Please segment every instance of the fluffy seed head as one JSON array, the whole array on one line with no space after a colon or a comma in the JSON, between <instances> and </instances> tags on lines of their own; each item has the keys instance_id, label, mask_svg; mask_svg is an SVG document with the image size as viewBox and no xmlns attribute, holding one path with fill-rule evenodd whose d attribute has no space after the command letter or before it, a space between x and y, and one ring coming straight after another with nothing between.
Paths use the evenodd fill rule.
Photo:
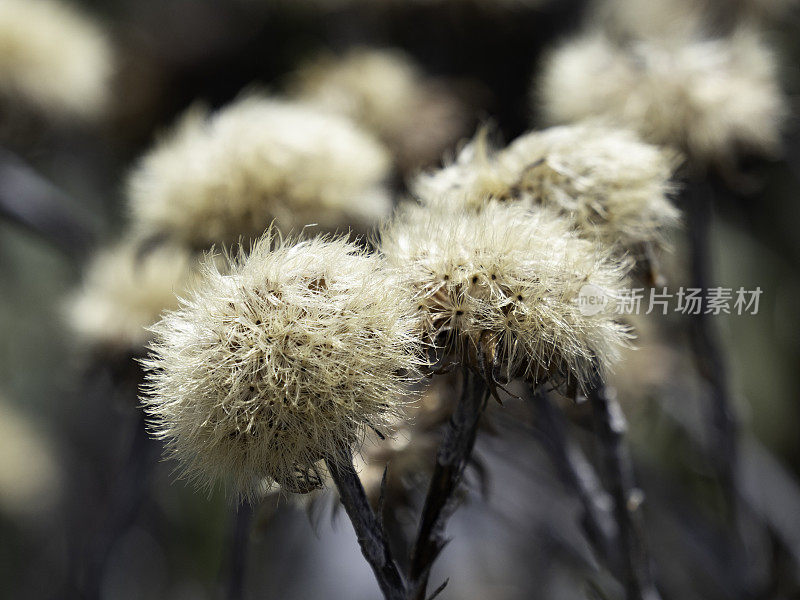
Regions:
<instances>
[{"instance_id":1,"label":"fluffy seed head","mask_svg":"<svg viewBox=\"0 0 800 600\"><path fill-rule=\"evenodd\" d=\"M554 123L571 122L595 116L637 131L648 141L680 148L699 164L732 162L739 152L774 153L779 149L781 124L787 112L785 99L779 87L773 54L754 34L742 31L728 38L672 43L651 38L617 46L602 34L594 33L572 41L552 53L547 62L538 89L543 112L547 120Z\"/></svg>"},{"instance_id":2,"label":"fluffy seed head","mask_svg":"<svg viewBox=\"0 0 800 600\"><path fill-rule=\"evenodd\" d=\"M441 202L456 203L476 211L490 200L513 201L529 206L542 205L557 211L572 222L583 237L598 241L635 255L644 244L663 244L669 229L677 222L678 212L668 198L671 189L670 178L675 160L671 153L640 141L632 132L591 123L585 123L531 132L520 137L502 151L492 151L482 134L461 152L453 164L438 172L420 175L413 188L423 203Z\"/></svg>"},{"instance_id":3,"label":"fluffy seed head","mask_svg":"<svg viewBox=\"0 0 800 600\"><path fill-rule=\"evenodd\" d=\"M289 86L293 93L325 109L346 115L373 132L391 148L400 166L406 170L436 161L448 146L465 134L468 117L465 108L444 82L425 75L409 56L398 50L382 50L356 47L342 56L323 55L303 66L295 75Z\"/></svg>"},{"instance_id":4,"label":"fluffy seed head","mask_svg":"<svg viewBox=\"0 0 800 600\"><path fill-rule=\"evenodd\" d=\"M569 222L546 210L493 202L478 212L407 205L382 232L381 247L391 266L417 295L417 309L426 319L426 328L432 337L467 361L479 359L481 349L507 378L524 377L537 381L583 385L596 366L602 372L611 367L627 337L627 328L615 321L609 311L587 316L577 302L582 286L593 285L613 296L623 283L628 266L610 258L607 249L573 234Z\"/></svg>"},{"instance_id":5,"label":"fluffy seed head","mask_svg":"<svg viewBox=\"0 0 800 600\"><path fill-rule=\"evenodd\" d=\"M171 245L163 245L150 249L144 249L134 240L126 240L120 244L100 252L89 265L81 287L68 303L67 312L69 322L76 334L87 344L103 350L121 352L140 352L151 336L147 328L159 320L161 312L178 306L177 296L185 290L193 276L194 261L187 250Z\"/></svg>"},{"instance_id":6,"label":"fluffy seed head","mask_svg":"<svg viewBox=\"0 0 800 600\"><path fill-rule=\"evenodd\" d=\"M232 260L229 274L221 274L212 263L205 268L203 279L179 310L168 314L154 329L157 336L146 364L148 382L143 400L156 435L165 439L187 475L208 486L218 479L228 482L236 492L252 497L264 490L264 482L278 482L285 491L306 492L320 485L316 463L326 457L337 458L344 447L357 444L368 427L380 429L395 418L402 406L407 384L421 364L419 322L411 296L390 277L380 258L340 239L317 238L294 245L278 242L268 235L256 243L248 259Z\"/></svg>"},{"instance_id":7,"label":"fluffy seed head","mask_svg":"<svg viewBox=\"0 0 800 600\"><path fill-rule=\"evenodd\" d=\"M35 106L54 116L91 116L103 108L108 98L108 82L112 69L112 53L107 39L98 26L69 5L53 0L2 0L0 4L0 93L12 100Z\"/></svg>"},{"instance_id":8,"label":"fluffy seed head","mask_svg":"<svg viewBox=\"0 0 800 600\"><path fill-rule=\"evenodd\" d=\"M350 225L365 226L390 211L389 195L382 184L389 170L389 158L383 146L344 117L327 113L303 104L249 96L211 115L199 109L190 110L175 129L144 157L129 178L128 192L133 218L145 229L165 232L199 248L222 242L235 242L242 236L253 238L260 236L273 220L278 228L285 232L314 222L329 230Z\"/></svg>"}]
</instances>

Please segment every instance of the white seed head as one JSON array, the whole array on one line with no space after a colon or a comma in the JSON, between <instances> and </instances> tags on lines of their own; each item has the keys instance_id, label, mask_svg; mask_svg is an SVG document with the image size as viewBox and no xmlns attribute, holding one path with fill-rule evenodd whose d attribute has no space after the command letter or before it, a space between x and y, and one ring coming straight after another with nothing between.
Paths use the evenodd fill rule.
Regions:
<instances>
[{"instance_id":1,"label":"white seed head","mask_svg":"<svg viewBox=\"0 0 800 600\"><path fill-rule=\"evenodd\" d=\"M12 100L36 107L52 116L64 117L68 116L89 117L103 109L107 103L109 91L108 85L112 70L112 53L108 40L100 27L70 5L56 0L1 0L0 5L0 93Z\"/></svg>"},{"instance_id":2,"label":"white seed head","mask_svg":"<svg viewBox=\"0 0 800 600\"><path fill-rule=\"evenodd\" d=\"M268 235L256 243L248 259L232 260L229 274L221 274L213 263L206 266L203 280L177 311L168 314L154 329L157 337L146 365L148 372L144 404L156 436L166 439L172 454L179 459L185 474L206 485L223 479L238 493L253 497L264 490L265 483L276 482L287 492L307 492L320 484L318 462L326 457L339 458L343 448L356 445L367 429L385 427L401 412L409 383L422 361L419 321L411 295L392 278L380 259L341 239L316 238L293 246Z\"/></svg>"},{"instance_id":3,"label":"white seed head","mask_svg":"<svg viewBox=\"0 0 800 600\"><path fill-rule=\"evenodd\" d=\"M390 199L383 183L389 169L389 157L383 146L344 117L328 113L304 104L250 96L210 115L199 109L190 110L174 130L143 158L129 178L128 191L132 215L141 228L168 233L188 243L201 247L260 236L272 222L284 233L314 222L326 229L353 226L367 226L390 211Z\"/></svg>"},{"instance_id":4,"label":"white seed head","mask_svg":"<svg viewBox=\"0 0 800 600\"><path fill-rule=\"evenodd\" d=\"M187 250L173 245L161 245L151 249L144 249L135 240L127 240L97 254L87 268L82 286L67 303L67 314L70 325L83 342L95 348L119 352L141 352L152 334L146 329L159 320L162 311L178 307L178 295L182 294L194 276L195 261Z\"/></svg>"},{"instance_id":5,"label":"white seed head","mask_svg":"<svg viewBox=\"0 0 800 600\"><path fill-rule=\"evenodd\" d=\"M775 57L754 33L741 31L727 38L671 43L665 40L645 39L618 46L602 34L594 33L568 42L550 55L538 86L539 99L546 119L553 123L566 123L594 117L637 131L648 141L682 149L696 164L729 163L742 151L773 154L779 150L781 125L787 112L786 101L778 83Z\"/></svg>"},{"instance_id":6,"label":"white seed head","mask_svg":"<svg viewBox=\"0 0 800 600\"><path fill-rule=\"evenodd\" d=\"M318 57L300 68L288 86L295 95L325 109L348 116L383 140L392 150L400 166L407 169L430 163L438 159L446 148L465 133L468 116L464 106L443 81L425 75L411 57L398 50L355 48L340 56L326 54Z\"/></svg>"},{"instance_id":7,"label":"white seed head","mask_svg":"<svg viewBox=\"0 0 800 600\"><path fill-rule=\"evenodd\" d=\"M441 202L456 203L476 211L490 200L511 201L530 206L542 205L557 211L573 223L581 236L616 247L620 251L636 254L644 244L664 245L668 232L678 221L678 212L668 197L672 189L670 179L675 161L673 154L655 146L641 142L633 132L592 123L583 123L530 132L518 138L505 149L497 151L488 147L485 136L481 134L461 152L453 164L438 172L422 175L415 181L414 190L423 203Z\"/></svg>"},{"instance_id":8,"label":"white seed head","mask_svg":"<svg viewBox=\"0 0 800 600\"><path fill-rule=\"evenodd\" d=\"M428 206L406 205L382 231L381 248L389 263L417 294L418 309L425 317L429 335L468 362L477 359L482 349L488 359L498 365L507 378L524 377L537 381L585 384L595 367L604 372L612 366L628 336L627 328L615 321L610 310L587 316L578 303L581 288L591 284L613 296L621 289L629 266L610 257L607 249L575 235L568 221L543 208L532 210L522 205L490 202L479 212Z\"/></svg>"}]
</instances>

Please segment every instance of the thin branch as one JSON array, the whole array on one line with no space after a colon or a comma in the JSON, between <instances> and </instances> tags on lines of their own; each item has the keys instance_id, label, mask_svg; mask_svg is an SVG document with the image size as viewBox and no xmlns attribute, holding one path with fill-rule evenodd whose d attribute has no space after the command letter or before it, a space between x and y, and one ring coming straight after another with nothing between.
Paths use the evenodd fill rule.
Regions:
<instances>
[{"instance_id":1,"label":"thin branch","mask_svg":"<svg viewBox=\"0 0 800 600\"><path fill-rule=\"evenodd\" d=\"M615 559L613 550L618 531L612 512L613 501L604 489L594 469L577 444L569 437L564 417L549 401L544 390L540 387L532 390L529 399L533 406L539 425L537 432L545 449L550 455L564 483L575 491L584 511L582 523L588 539L598 554L609 563Z\"/></svg>"},{"instance_id":2,"label":"thin branch","mask_svg":"<svg viewBox=\"0 0 800 600\"><path fill-rule=\"evenodd\" d=\"M641 511L642 493L635 486L631 457L624 441L627 425L624 415L612 392L605 387L600 378L596 375L587 394L592 409L596 435L601 445L608 487L614 500L616 521L619 529L618 541L621 552L627 600L659 600L660 596L653 583L649 558L644 537L644 525Z\"/></svg>"},{"instance_id":3,"label":"thin branch","mask_svg":"<svg viewBox=\"0 0 800 600\"><path fill-rule=\"evenodd\" d=\"M461 398L446 428L442 442L438 450L436 462L424 506L417 538L412 550L410 576L413 598L424 600L431 568L445 544L445 529L447 520L453 511L454 495L462 479L464 470L474 447L479 422L485 408L489 390L482 377L465 367Z\"/></svg>"},{"instance_id":4,"label":"thin branch","mask_svg":"<svg viewBox=\"0 0 800 600\"><path fill-rule=\"evenodd\" d=\"M9 151L0 148L0 216L25 228L68 253L82 255L87 252L95 240L95 236L86 219L78 218L75 203L66 194L44 179L29 166Z\"/></svg>"},{"instance_id":5,"label":"thin branch","mask_svg":"<svg viewBox=\"0 0 800 600\"><path fill-rule=\"evenodd\" d=\"M348 454L337 458L326 458L326 464L331 476L338 489L340 499L353 525L363 554L372 568L384 597L388 600L406 600L406 585L393 558L384 532L378 519L369 504L365 491L352 463L352 457Z\"/></svg>"}]
</instances>

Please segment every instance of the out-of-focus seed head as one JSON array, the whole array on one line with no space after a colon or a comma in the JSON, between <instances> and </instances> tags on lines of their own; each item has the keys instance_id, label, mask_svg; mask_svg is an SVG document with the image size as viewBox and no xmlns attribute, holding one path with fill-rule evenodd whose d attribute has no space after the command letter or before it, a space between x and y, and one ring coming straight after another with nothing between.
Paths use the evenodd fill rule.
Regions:
<instances>
[{"instance_id":1,"label":"out-of-focus seed head","mask_svg":"<svg viewBox=\"0 0 800 600\"><path fill-rule=\"evenodd\" d=\"M146 230L167 233L187 243L201 247L238 241L242 236L252 239L261 235L272 222L284 233L314 223L325 229L367 227L390 211L390 199L383 184L391 163L384 147L346 118L325 112L305 104L249 96L213 114L197 109L190 110L176 127L142 159L129 178L128 191L131 212L138 226Z\"/></svg>"},{"instance_id":2,"label":"out-of-focus seed head","mask_svg":"<svg viewBox=\"0 0 800 600\"><path fill-rule=\"evenodd\" d=\"M287 492L308 492L322 484L317 462L327 457L338 459L345 447L357 445L367 429L380 429L393 421L402 409L410 381L422 364L419 320L411 294L400 286L384 267L381 258L343 240L318 238L294 245L267 235L256 243L247 259L232 259L228 274L221 274L212 263L205 268L203 279L176 312L169 313L154 329L156 338L146 364L148 381L143 401L155 434L165 440L187 476L209 486L216 480L226 481L234 491L252 498L264 491L265 483L276 482Z\"/></svg>"},{"instance_id":3,"label":"out-of-focus seed head","mask_svg":"<svg viewBox=\"0 0 800 600\"><path fill-rule=\"evenodd\" d=\"M536 381L584 385L596 368L603 372L612 366L628 336L627 328L615 320L610 310L588 315L579 305L579 293L588 284L613 296L620 290L630 266L610 257L608 249L575 235L568 221L543 208L532 210L522 205L491 202L479 212L442 207L407 205L382 231L381 248L393 269L417 293L417 310L425 316L428 334L466 362L479 362L481 354L506 378L525 377Z\"/></svg>"},{"instance_id":4,"label":"out-of-focus seed head","mask_svg":"<svg viewBox=\"0 0 800 600\"><path fill-rule=\"evenodd\" d=\"M295 75L289 86L294 94L322 108L348 116L374 133L390 147L399 166L405 170L411 170L438 160L444 150L465 134L469 118L466 108L444 81L425 75L409 56L398 50L355 48L341 56L323 55L303 66Z\"/></svg>"},{"instance_id":5,"label":"out-of-focus seed head","mask_svg":"<svg viewBox=\"0 0 800 600\"><path fill-rule=\"evenodd\" d=\"M547 120L553 123L567 123L589 118L601 118L611 123L637 131L648 141L682 149L695 164L729 164L742 152L773 154L779 151L781 126L787 113L786 101L778 83L775 57L756 34L742 30L727 38L670 42L663 39L642 39L621 44L612 43L603 33L593 33L566 43L550 55L538 84L538 101Z\"/></svg>"},{"instance_id":6,"label":"out-of-focus seed head","mask_svg":"<svg viewBox=\"0 0 800 600\"><path fill-rule=\"evenodd\" d=\"M59 501L63 483L57 451L53 446L51 436L46 435L32 418L0 395L0 511L4 516L22 520L30 519L34 522L50 514Z\"/></svg>"},{"instance_id":7,"label":"out-of-focus seed head","mask_svg":"<svg viewBox=\"0 0 800 600\"><path fill-rule=\"evenodd\" d=\"M140 353L151 336L147 328L159 320L162 311L177 308L179 294L183 293L192 279L196 261L186 249L172 245L162 245L146 250L136 240L127 240L98 253L89 265L81 287L67 304L67 316L72 328L82 341L93 348L107 351Z\"/></svg>"},{"instance_id":8,"label":"out-of-focus seed head","mask_svg":"<svg viewBox=\"0 0 800 600\"><path fill-rule=\"evenodd\" d=\"M52 117L90 117L101 111L106 105L109 93L109 81L113 67L112 53L108 40L100 27L70 5L56 0L3 0L0 4L0 93L11 101L33 106Z\"/></svg>"}]
</instances>

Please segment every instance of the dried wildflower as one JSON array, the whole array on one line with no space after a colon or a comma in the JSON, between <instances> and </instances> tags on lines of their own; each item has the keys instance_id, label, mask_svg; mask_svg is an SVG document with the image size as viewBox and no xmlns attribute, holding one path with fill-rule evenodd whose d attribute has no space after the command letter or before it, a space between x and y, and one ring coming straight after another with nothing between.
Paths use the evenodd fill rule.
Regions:
<instances>
[{"instance_id":1,"label":"dried wildflower","mask_svg":"<svg viewBox=\"0 0 800 600\"><path fill-rule=\"evenodd\" d=\"M159 320L161 312L178 306L177 296L185 290L193 276L194 260L187 250L170 244L144 250L136 240L126 240L120 244L100 252L88 267L81 289L73 296L67 307L70 324L76 333L88 344L107 351L128 352L140 352L151 336L147 328Z\"/></svg>"},{"instance_id":2,"label":"dried wildflower","mask_svg":"<svg viewBox=\"0 0 800 600\"><path fill-rule=\"evenodd\" d=\"M674 159L669 152L642 142L631 132L590 123L585 123L531 132L518 138L504 150L494 151L488 148L485 136L481 135L461 152L453 164L438 172L420 176L415 183L415 191L424 203L440 201L455 202L476 211L489 200L517 201L528 206L542 205L556 210L571 221L582 236L616 247L625 252L637 254L645 244L663 245L668 230L677 222L678 212L668 198L671 187L669 182Z\"/></svg>"},{"instance_id":3,"label":"dried wildflower","mask_svg":"<svg viewBox=\"0 0 800 600\"><path fill-rule=\"evenodd\" d=\"M380 259L341 239L318 238L293 246L285 242L270 250L275 240L268 235L256 243L248 259L232 261L229 275L222 275L212 263L205 268L204 279L178 311L170 313L154 328L157 337L146 365L148 372L147 396L143 400L157 436L165 439L187 475L208 485L219 478L230 482L234 490L251 497L264 490L264 482L278 482L286 491L307 492L321 484L317 462L326 457L338 458L343 448L357 443L366 429L381 429L399 415L409 380L421 363L418 321L411 296L389 277Z\"/></svg>"},{"instance_id":4,"label":"dried wildflower","mask_svg":"<svg viewBox=\"0 0 800 600\"><path fill-rule=\"evenodd\" d=\"M112 57L108 41L99 27L71 6L58 1L44 0L3 0L0 4L0 93L15 101L31 104L53 115L89 117L103 108L108 96L108 82L112 69Z\"/></svg>"},{"instance_id":5,"label":"dried wildflower","mask_svg":"<svg viewBox=\"0 0 800 600\"><path fill-rule=\"evenodd\" d=\"M634 129L650 142L678 147L700 164L731 162L740 150L761 153L774 153L779 149L781 124L786 113L786 102L778 84L775 60L771 52L754 34L742 31L728 38L673 43L667 40L649 39L617 46L602 34L594 33L567 43L550 56L539 85L542 107L547 120L557 123L599 117L618 125Z\"/></svg>"},{"instance_id":6,"label":"dried wildflower","mask_svg":"<svg viewBox=\"0 0 800 600\"><path fill-rule=\"evenodd\" d=\"M425 76L409 56L398 50L381 50L356 47L342 56L322 55L299 69L289 87L293 93L325 109L346 115L373 132L391 148L400 167L407 170L436 161L447 147L465 134L468 116L465 108L443 81Z\"/></svg>"},{"instance_id":7,"label":"dried wildflower","mask_svg":"<svg viewBox=\"0 0 800 600\"><path fill-rule=\"evenodd\" d=\"M628 266L612 259L602 246L576 236L567 221L547 210L493 202L478 212L408 205L382 230L381 248L390 264L417 294L418 310L425 316L427 332L467 362L492 362L496 373L508 378L525 377L537 381L584 385L595 367L604 372L613 364L628 335L626 327L616 322L608 310L589 315L578 305L579 293L587 284L615 296L624 280Z\"/></svg>"},{"instance_id":8,"label":"dried wildflower","mask_svg":"<svg viewBox=\"0 0 800 600\"><path fill-rule=\"evenodd\" d=\"M329 114L304 104L251 96L240 100L212 115L199 110L190 110L173 132L144 157L130 177L128 191L133 216L144 229L166 232L188 243L204 247L216 242L235 242L242 236L259 237L273 220L279 229L286 231L312 223L331 229L353 225L367 225L390 210L389 196L382 183L389 170L389 158L383 147L344 117Z\"/></svg>"}]
</instances>

